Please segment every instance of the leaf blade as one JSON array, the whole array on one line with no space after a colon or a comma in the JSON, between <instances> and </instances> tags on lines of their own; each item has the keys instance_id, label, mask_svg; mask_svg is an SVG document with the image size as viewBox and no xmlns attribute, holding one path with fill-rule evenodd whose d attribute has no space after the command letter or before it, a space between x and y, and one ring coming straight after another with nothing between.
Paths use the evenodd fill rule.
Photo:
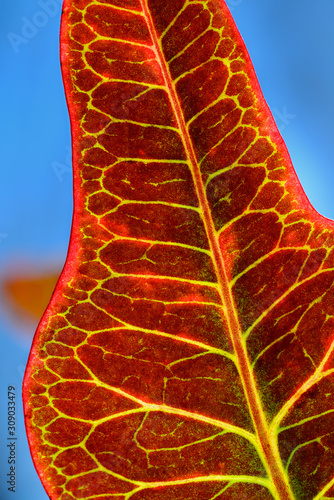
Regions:
<instances>
[{"instance_id":1,"label":"leaf blade","mask_svg":"<svg viewBox=\"0 0 334 500\"><path fill-rule=\"evenodd\" d=\"M330 345L314 374L311 367L315 350L306 339L298 353L299 367L289 365L288 349L276 350L290 336L298 337L298 323L307 315L310 293L314 302L324 297L334 278L322 261L329 260L332 225L318 216L309 205L294 174L288 155L260 93L247 53L224 3L175 3L173 20L159 2L125 4L81 1L65 4L64 24L72 33L63 32L63 68L74 137L76 207L69 259L59 287L36 337L26 377L26 389L34 396L26 402L30 437L48 465L47 489L58 499L87 498L96 494L123 498L151 498L154 493L179 497L224 498L312 498L321 489L326 494L332 485L328 466L326 479L316 475L311 489L306 476L298 474L301 443L292 448L277 441L278 432L288 441L297 416L292 415L300 399L332 371L324 371L333 349ZM157 427L168 429L171 448L149 448ZM33 397L44 387L51 408L41 411ZM192 442L185 441L187 432L172 440L175 427L191 429ZM292 395L296 385L287 382L300 366L299 394ZM85 393L86 409L67 404ZM280 457L292 473L292 491ZM45 465L35 454L38 470L44 475ZM165 193L162 187L175 182L177 187ZM129 81L125 81L122 59L129 73ZM201 435L202 422L207 424L205 439ZM68 461L75 463L79 469L69 470ZM70 397L57 397L67 390ZM265 330L271 331L269 344ZM319 445L316 434L312 446ZM61 430L68 425L70 434Z\"/></svg>"}]
</instances>

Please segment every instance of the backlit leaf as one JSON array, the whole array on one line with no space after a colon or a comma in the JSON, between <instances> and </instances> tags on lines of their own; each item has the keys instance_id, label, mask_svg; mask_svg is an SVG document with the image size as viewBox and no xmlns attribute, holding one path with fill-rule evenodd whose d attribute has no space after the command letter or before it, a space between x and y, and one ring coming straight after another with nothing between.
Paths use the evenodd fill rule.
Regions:
<instances>
[{"instance_id":1,"label":"backlit leaf","mask_svg":"<svg viewBox=\"0 0 334 500\"><path fill-rule=\"evenodd\" d=\"M307 200L296 177L287 152L260 91L246 50L223 0L65 0L61 38L62 67L72 125L74 168L75 210L68 260L54 295L37 331L24 381L26 423L33 459L47 492L52 500L322 500L334 498L334 413L333 409L334 245L333 223L317 214Z\"/></svg>"}]
</instances>

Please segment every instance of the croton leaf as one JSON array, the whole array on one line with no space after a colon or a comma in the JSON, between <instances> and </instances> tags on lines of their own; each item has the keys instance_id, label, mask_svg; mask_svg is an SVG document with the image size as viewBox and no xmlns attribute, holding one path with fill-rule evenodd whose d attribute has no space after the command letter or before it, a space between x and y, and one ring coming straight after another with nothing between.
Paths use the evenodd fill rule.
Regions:
<instances>
[{"instance_id":1,"label":"croton leaf","mask_svg":"<svg viewBox=\"0 0 334 500\"><path fill-rule=\"evenodd\" d=\"M247 51L223 0L65 0L61 36L62 69L72 125L75 209L68 259L50 304L36 332L24 381L24 401L27 431L33 459L49 497L54 500L322 500L334 498L334 334L334 225L312 209L295 175L289 156L261 93Z\"/></svg>"}]
</instances>

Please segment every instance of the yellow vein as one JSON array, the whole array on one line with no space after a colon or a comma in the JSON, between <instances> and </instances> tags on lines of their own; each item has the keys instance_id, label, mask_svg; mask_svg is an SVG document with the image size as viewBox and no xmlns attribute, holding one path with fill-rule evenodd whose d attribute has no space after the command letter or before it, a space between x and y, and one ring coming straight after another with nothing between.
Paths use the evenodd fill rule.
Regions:
<instances>
[{"instance_id":1,"label":"yellow vein","mask_svg":"<svg viewBox=\"0 0 334 500\"><path fill-rule=\"evenodd\" d=\"M103 387L141 406L141 408L126 411L119 414L111 415L100 420L99 422L113 420L114 418L118 418L124 414L136 413L149 411L154 412L161 412L187 418L205 423L228 431L243 437L251 443L255 447L257 447L255 436L251 433L240 427L199 414L176 408L163 404L156 404L148 403L132 395L121 389L112 386L102 381L97 377L94 374L90 369L86 367L87 370L91 375L99 387ZM99 423L96 421L95 426Z\"/></svg>"},{"instance_id":2,"label":"yellow vein","mask_svg":"<svg viewBox=\"0 0 334 500\"><path fill-rule=\"evenodd\" d=\"M319 366L312 376L308 379L305 382L296 392L284 405L273 420L270 427L274 430L280 425L280 423L295 403L299 400L301 396L322 379L330 375L334 372L334 368L323 373L323 369L329 358L332 354L334 349L334 340L333 340L330 347L327 352Z\"/></svg>"},{"instance_id":3,"label":"yellow vein","mask_svg":"<svg viewBox=\"0 0 334 500\"><path fill-rule=\"evenodd\" d=\"M278 432L280 433L285 431L291 429L298 427L305 424L306 423L317 419L330 414L334 412L334 409L331 409L319 414L314 415L310 417L305 418L293 424L285 426L286 427L281 427Z\"/></svg>"},{"instance_id":4,"label":"yellow vein","mask_svg":"<svg viewBox=\"0 0 334 500\"><path fill-rule=\"evenodd\" d=\"M333 498L332 496L330 497L324 497L323 495L327 493L334 485L334 475L333 478L327 484L319 493L316 497L313 498L313 500L324 500L328 499L329 500Z\"/></svg>"},{"instance_id":5,"label":"yellow vein","mask_svg":"<svg viewBox=\"0 0 334 500\"><path fill-rule=\"evenodd\" d=\"M272 489L272 486L268 480L268 479L256 477L257 476L235 475L212 475L208 476L203 476L188 478L180 480L168 481L146 482L142 482L142 489L151 488L159 488L159 487L176 485L189 484L189 482L196 482L228 481L257 484L267 487L268 489Z\"/></svg>"},{"instance_id":6,"label":"yellow vein","mask_svg":"<svg viewBox=\"0 0 334 500\"><path fill-rule=\"evenodd\" d=\"M132 200L123 198L121 202L113 209L107 213L111 213L117 210L121 206L134 204L139 205L160 205L188 210L199 213L200 215L200 209L197 207L171 202L167 202L158 200ZM171 182L178 182L181 180L177 179L172 181L165 181L165 183ZM164 183L156 183L159 185ZM103 191L108 192L107 189ZM92 193L95 194L96 192Z\"/></svg>"},{"instance_id":7,"label":"yellow vein","mask_svg":"<svg viewBox=\"0 0 334 500\"><path fill-rule=\"evenodd\" d=\"M186 50L187 50L196 42L206 34L211 31L213 31L219 34L219 30L218 30L210 25L205 31L200 33L197 37L191 40L187 45L183 47L181 51L180 51L169 60L168 59L168 64L171 64L174 60L183 55ZM219 43L217 43L215 48L218 48Z\"/></svg>"},{"instance_id":8,"label":"yellow vein","mask_svg":"<svg viewBox=\"0 0 334 500\"><path fill-rule=\"evenodd\" d=\"M122 236L113 232L110 229L109 233L114 237L112 241L114 242L119 241L127 241L131 240L137 243L139 242L146 243L152 245L147 250L151 249L153 246L157 245L183 248L191 250L195 252L199 252L205 254L209 256L211 255L209 250L191 245L175 241L152 240L148 239L137 238L129 236ZM165 278L173 279L173 281L185 281L191 283L207 283L207 282L191 280L192 279L177 278L168 276ZM123 264L140 260L145 257L142 257L138 259L132 259L128 261L123 261L122 264ZM100 251L106 248L110 243L108 240L105 245L100 247ZM161 275L157 276L149 275L150 277L158 279L165 277ZM130 274L126 273L114 273L123 276L130 276ZM208 282L208 286L212 286L212 282ZM105 229L105 225L101 224Z\"/></svg>"},{"instance_id":9,"label":"yellow vein","mask_svg":"<svg viewBox=\"0 0 334 500\"><path fill-rule=\"evenodd\" d=\"M296 283L293 284L277 299L258 317L248 329L245 333L245 339L249 336L254 328L275 308L293 292L306 283L312 280L319 275L329 273L328 269L323 271L317 271L317 272L296 284ZM308 307L299 320L297 324L301 321L302 317L306 314L312 306L320 300L329 290L325 290L322 295L314 299L313 303L308 303ZM295 309L288 312L287 315L292 313L300 307L303 307L303 303L302 305L296 307ZM265 256L263 259L259 259L259 261L265 260ZM282 250L288 250L287 248Z\"/></svg>"}]
</instances>

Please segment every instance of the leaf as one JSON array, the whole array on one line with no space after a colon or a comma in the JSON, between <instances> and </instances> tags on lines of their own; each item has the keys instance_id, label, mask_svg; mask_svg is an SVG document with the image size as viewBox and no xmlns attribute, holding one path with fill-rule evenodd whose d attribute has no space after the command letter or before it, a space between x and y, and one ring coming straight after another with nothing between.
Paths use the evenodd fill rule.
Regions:
<instances>
[{"instance_id":1,"label":"leaf","mask_svg":"<svg viewBox=\"0 0 334 500\"><path fill-rule=\"evenodd\" d=\"M261 93L249 57L224 1L66 0L61 35L62 67L72 126L74 166L75 213L67 263L50 304L37 331L25 375L24 398L27 430L34 462L50 499L136 500L322 500L334 498L333 319L334 236L333 223L314 212L297 179L285 147Z\"/></svg>"}]
</instances>

